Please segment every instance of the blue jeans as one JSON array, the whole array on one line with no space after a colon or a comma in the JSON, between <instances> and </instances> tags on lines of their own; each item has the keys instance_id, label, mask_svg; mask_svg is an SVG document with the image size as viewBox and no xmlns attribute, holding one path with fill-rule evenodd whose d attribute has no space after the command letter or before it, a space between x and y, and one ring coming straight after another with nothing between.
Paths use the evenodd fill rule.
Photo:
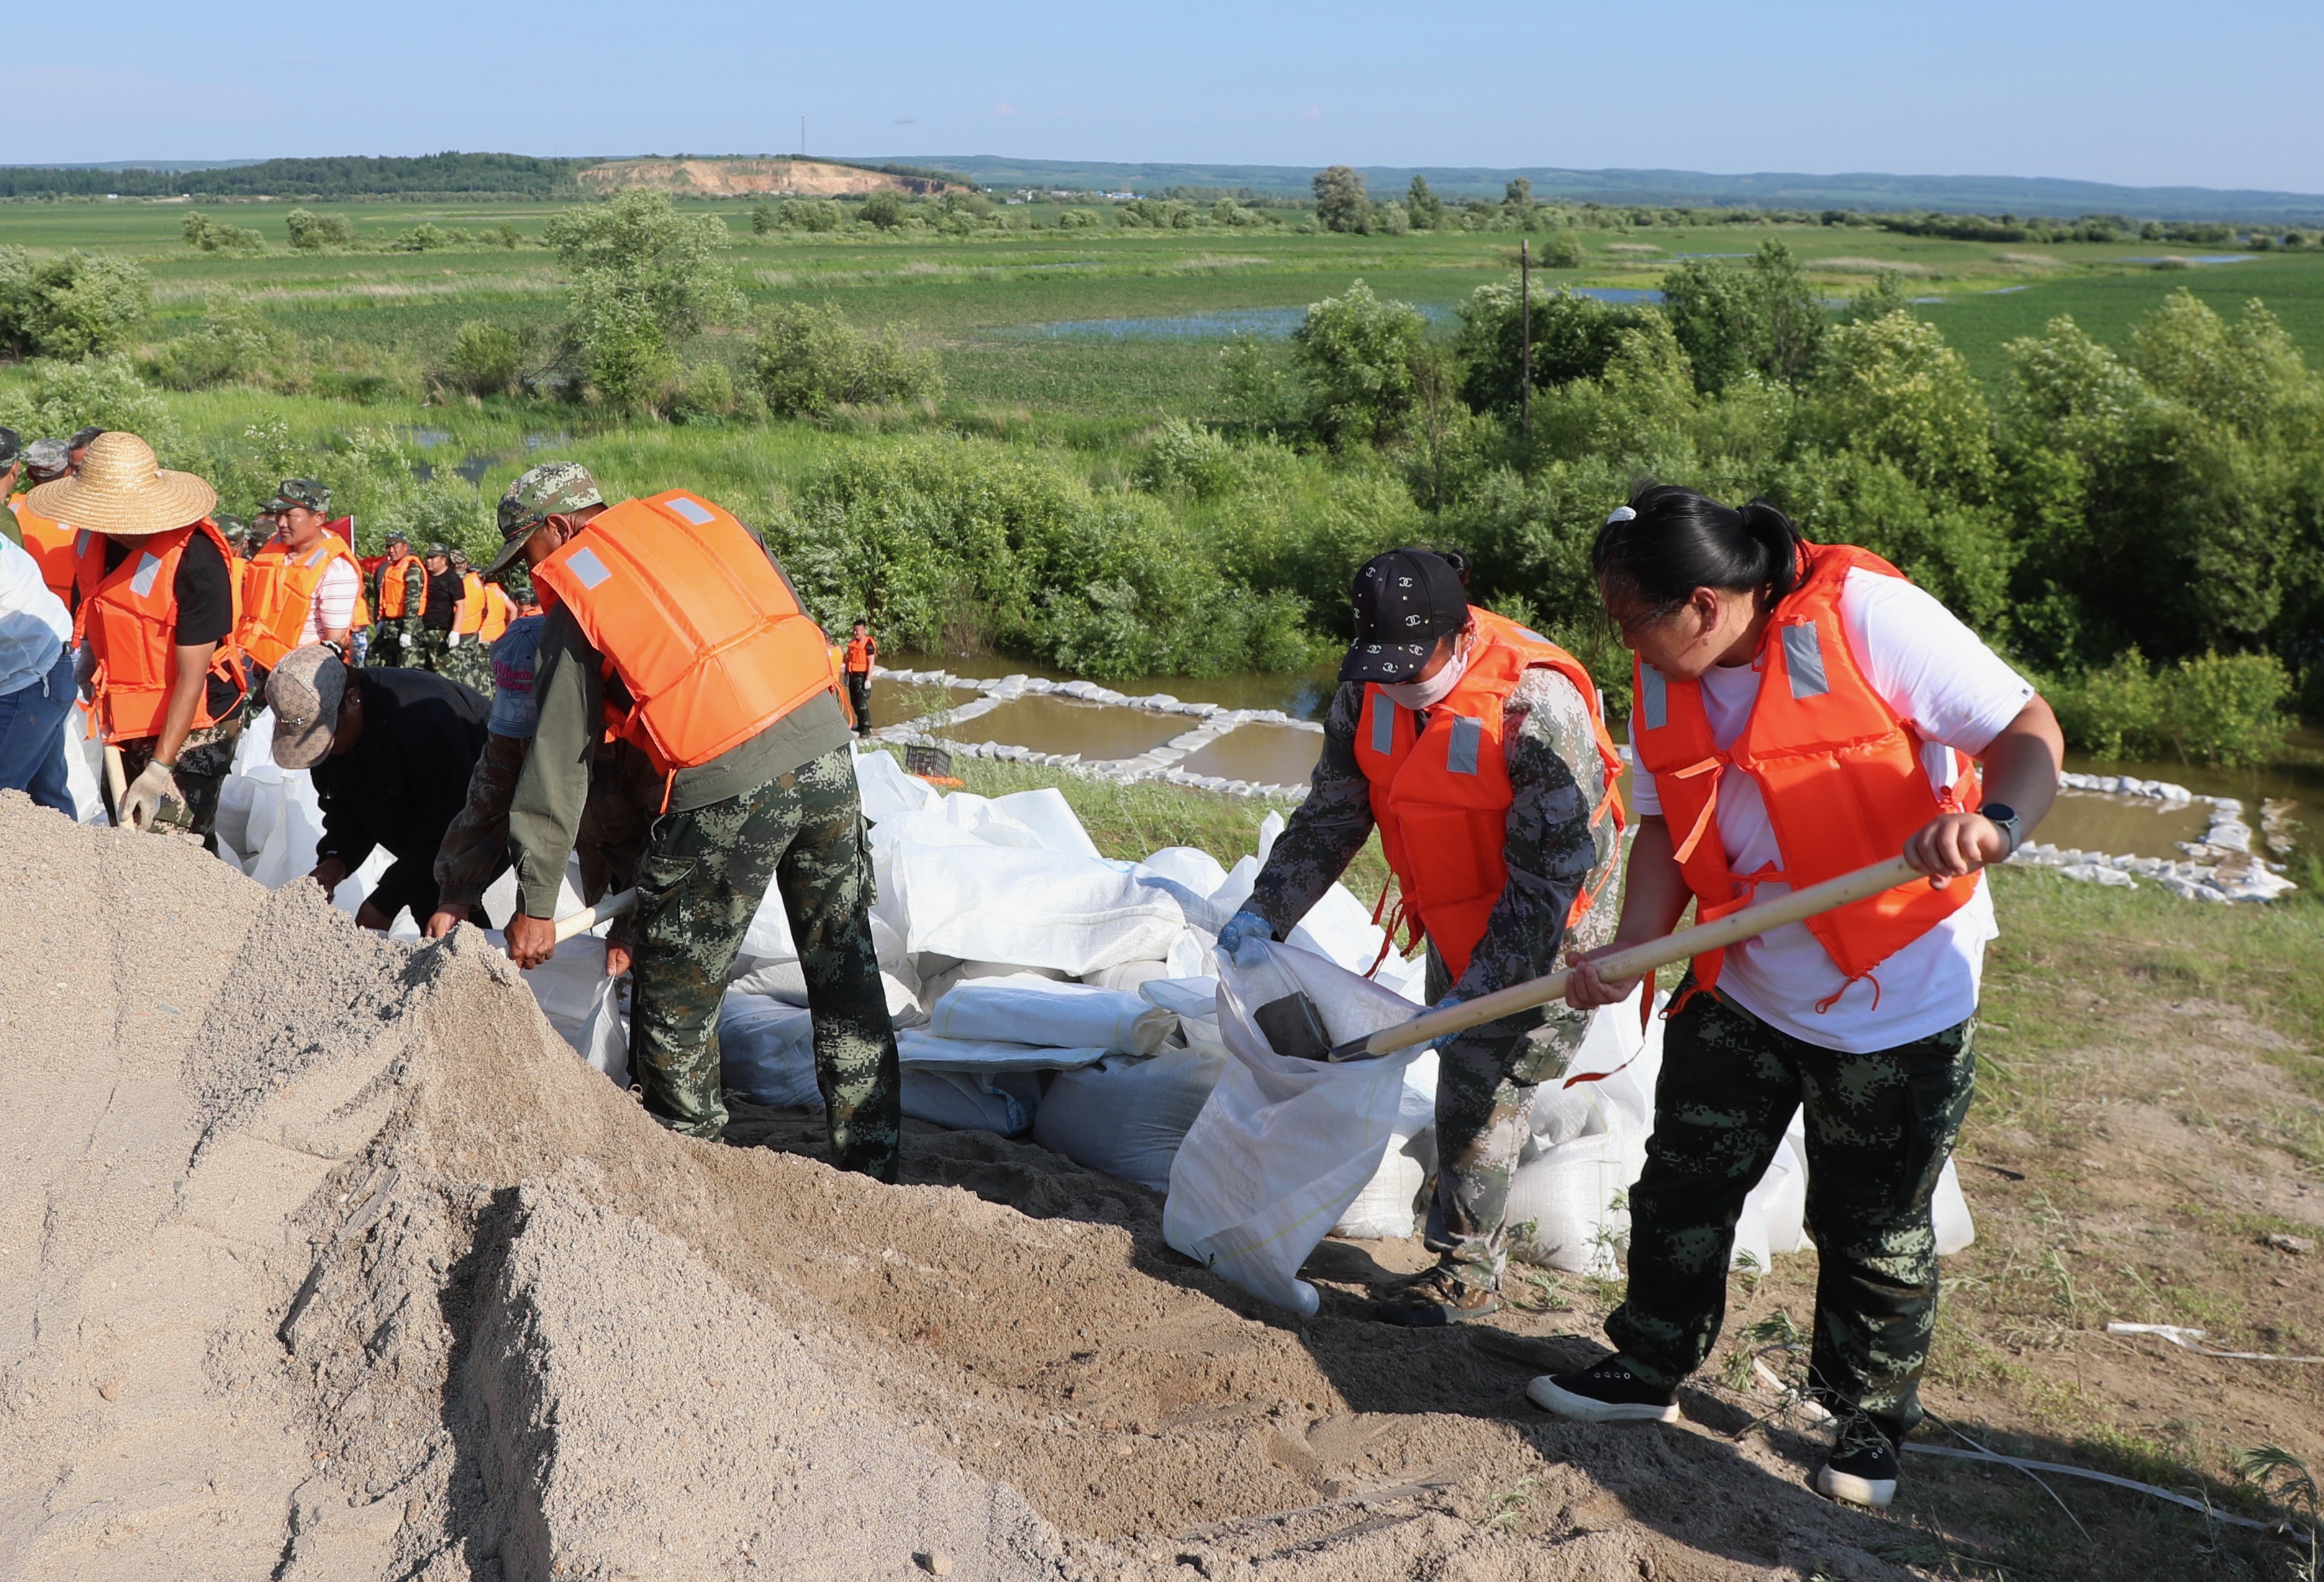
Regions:
<instances>
[{"instance_id":1,"label":"blue jeans","mask_svg":"<svg viewBox=\"0 0 2324 1582\"><path fill-rule=\"evenodd\" d=\"M0 789L24 791L37 803L75 818L77 812L68 787L66 751L67 720L77 697L72 651L67 647L43 679L0 698Z\"/></svg>"}]
</instances>

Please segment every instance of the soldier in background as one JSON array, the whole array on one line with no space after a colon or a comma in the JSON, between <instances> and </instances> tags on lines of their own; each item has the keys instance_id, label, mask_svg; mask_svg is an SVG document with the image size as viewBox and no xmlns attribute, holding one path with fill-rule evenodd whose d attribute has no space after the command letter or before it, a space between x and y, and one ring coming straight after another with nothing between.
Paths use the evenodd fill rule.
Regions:
<instances>
[{"instance_id":1,"label":"soldier in background","mask_svg":"<svg viewBox=\"0 0 2324 1582\"><path fill-rule=\"evenodd\" d=\"M102 427L91 425L76 431L65 444L68 467L70 473L77 476L80 472L88 447L106 431Z\"/></svg>"},{"instance_id":2,"label":"soldier in background","mask_svg":"<svg viewBox=\"0 0 2324 1582\"><path fill-rule=\"evenodd\" d=\"M481 693L489 694L493 688L493 670L486 647L491 640L484 634L485 619L492 605L486 584L471 568L466 553L454 547L448 556L450 573L458 579L460 592L447 639L447 652L440 667L442 672Z\"/></svg>"},{"instance_id":3,"label":"soldier in background","mask_svg":"<svg viewBox=\"0 0 2324 1582\"><path fill-rule=\"evenodd\" d=\"M413 662L409 652L427 603L429 583L425 565L411 553L407 533L392 528L385 534L386 557L373 572L371 606L374 620L366 664L387 668L400 667Z\"/></svg>"},{"instance_id":4,"label":"soldier in background","mask_svg":"<svg viewBox=\"0 0 2324 1582\"><path fill-rule=\"evenodd\" d=\"M438 672L444 671L462 590L461 578L451 569L449 546L441 542L430 543L424 556L424 572L427 581L425 606L407 646L406 665Z\"/></svg>"}]
</instances>

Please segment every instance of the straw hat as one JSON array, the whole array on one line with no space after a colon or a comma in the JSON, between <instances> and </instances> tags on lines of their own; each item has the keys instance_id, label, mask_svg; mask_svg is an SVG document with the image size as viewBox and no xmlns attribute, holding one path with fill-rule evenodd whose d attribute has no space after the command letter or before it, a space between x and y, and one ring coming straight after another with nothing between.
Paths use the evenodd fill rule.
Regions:
<instances>
[{"instance_id":1,"label":"straw hat","mask_svg":"<svg viewBox=\"0 0 2324 1582\"><path fill-rule=\"evenodd\" d=\"M150 536L189 525L205 516L217 503L217 490L192 473L159 469L152 448L134 434L115 431L103 434L90 443L79 475L38 486L27 497L28 507L39 515L96 532L124 537Z\"/></svg>"}]
</instances>

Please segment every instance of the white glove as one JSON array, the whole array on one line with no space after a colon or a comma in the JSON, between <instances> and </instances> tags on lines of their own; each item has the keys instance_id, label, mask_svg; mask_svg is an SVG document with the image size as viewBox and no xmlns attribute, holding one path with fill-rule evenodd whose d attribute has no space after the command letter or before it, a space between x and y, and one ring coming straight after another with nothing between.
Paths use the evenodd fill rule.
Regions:
<instances>
[{"instance_id":1,"label":"white glove","mask_svg":"<svg viewBox=\"0 0 2324 1582\"><path fill-rule=\"evenodd\" d=\"M463 634L456 631L447 634L447 648L458 647Z\"/></svg>"},{"instance_id":2,"label":"white glove","mask_svg":"<svg viewBox=\"0 0 2324 1582\"><path fill-rule=\"evenodd\" d=\"M183 803L183 799L170 766L155 760L150 763L127 788L121 809L121 824L147 830L152 828L164 799Z\"/></svg>"}]
</instances>

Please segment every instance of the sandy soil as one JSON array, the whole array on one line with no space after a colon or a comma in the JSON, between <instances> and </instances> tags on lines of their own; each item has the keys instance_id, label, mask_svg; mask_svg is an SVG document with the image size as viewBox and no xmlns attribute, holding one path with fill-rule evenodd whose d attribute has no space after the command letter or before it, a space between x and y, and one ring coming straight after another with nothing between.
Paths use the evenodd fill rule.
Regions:
<instances>
[{"instance_id":1,"label":"sandy soil","mask_svg":"<svg viewBox=\"0 0 2324 1582\"><path fill-rule=\"evenodd\" d=\"M541 1019L513 968L471 930L419 950L365 937L304 885L270 895L184 844L73 826L0 795L0 945L21 969L0 1013L0 1066L17 1101L0 1118L0 1577L387 1578L666 1577L1165 1578L1878 1577L1904 1575L1867 1551L1894 1527L1824 1503L1801 1486L1812 1444L1729 1438L1753 1413L1707 1386L1679 1429L1609 1432L1550 1422L1521 1399L1528 1374L1597 1355L1566 1313L1511 1312L1493 1328L1420 1336L1384 1329L1356 1316L1363 1279L1414 1251L1329 1243L1310 1267L1328 1294L1312 1321L1262 1308L1166 1249L1156 1195L986 1134L910 1131L903 1188L832 1172L806 1117L752 1111L728 1146L673 1138L575 1058Z\"/></svg>"},{"instance_id":2,"label":"sandy soil","mask_svg":"<svg viewBox=\"0 0 2324 1582\"><path fill-rule=\"evenodd\" d=\"M684 195L708 197L862 195L881 190L936 195L956 188L941 180L897 175L825 162L801 159L636 159L588 166L576 174L585 190L604 193L642 187Z\"/></svg>"}]
</instances>

